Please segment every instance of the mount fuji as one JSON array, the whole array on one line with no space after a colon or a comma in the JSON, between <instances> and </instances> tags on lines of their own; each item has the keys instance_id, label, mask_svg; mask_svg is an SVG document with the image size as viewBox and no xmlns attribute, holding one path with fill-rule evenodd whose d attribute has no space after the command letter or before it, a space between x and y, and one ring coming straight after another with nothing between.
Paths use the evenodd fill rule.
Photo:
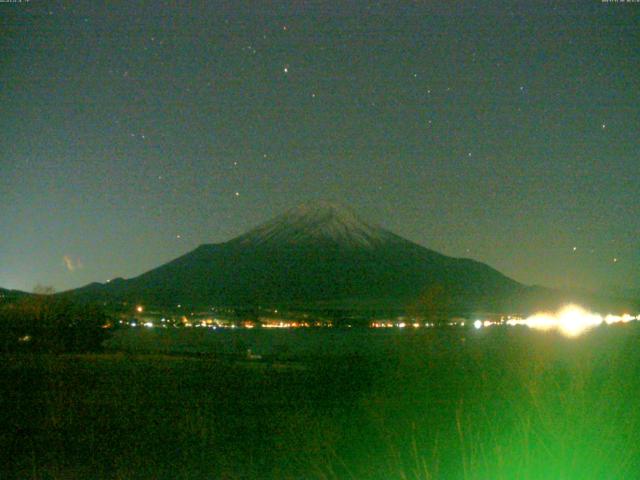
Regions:
<instances>
[{"instance_id":1,"label":"mount fuji","mask_svg":"<svg viewBox=\"0 0 640 480\"><path fill-rule=\"evenodd\" d=\"M240 236L221 244L205 244L166 264L130 279L117 279L105 284L94 283L66 293L85 300L142 302L155 305L232 306L238 307L277 306L297 308L387 308L433 312L442 311L462 314L475 311L501 311L509 300L529 288L509 278L487 265L473 260L449 257L409 241L382 228L368 224L347 208L327 202L320 202L296 207Z\"/></svg>"}]
</instances>

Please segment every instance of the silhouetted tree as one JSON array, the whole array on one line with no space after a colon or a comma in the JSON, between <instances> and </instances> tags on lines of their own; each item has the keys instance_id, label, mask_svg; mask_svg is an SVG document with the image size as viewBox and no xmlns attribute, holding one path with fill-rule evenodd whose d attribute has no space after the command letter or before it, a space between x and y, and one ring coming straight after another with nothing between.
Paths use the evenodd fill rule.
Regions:
<instances>
[{"instance_id":1,"label":"silhouetted tree","mask_svg":"<svg viewBox=\"0 0 640 480\"><path fill-rule=\"evenodd\" d=\"M42 284L36 284L33 289L33 293L39 295L52 295L56 292L55 291L54 287L50 286L40 285Z\"/></svg>"},{"instance_id":2,"label":"silhouetted tree","mask_svg":"<svg viewBox=\"0 0 640 480\"><path fill-rule=\"evenodd\" d=\"M407 313L411 316L424 317L427 321L435 323L441 323L446 321L451 314L451 295L447 288L440 284L436 284L423 290L417 300L407 308Z\"/></svg>"}]
</instances>

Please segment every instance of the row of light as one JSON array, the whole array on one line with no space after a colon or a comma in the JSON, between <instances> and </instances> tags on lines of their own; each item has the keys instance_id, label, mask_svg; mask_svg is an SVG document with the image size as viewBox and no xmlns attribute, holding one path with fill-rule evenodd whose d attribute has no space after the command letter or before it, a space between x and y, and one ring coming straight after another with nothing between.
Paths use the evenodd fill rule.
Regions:
<instances>
[{"instance_id":1,"label":"row of light","mask_svg":"<svg viewBox=\"0 0 640 480\"><path fill-rule=\"evenodd\" d=\"M391 322L377 321L371 323L370 326L372 328L404 328L411 327L415 328L426 327L434 327L437 325L434 323L427 323L429 322L423 324L415 322L414 323L402 322ZM446 325L453 326L464 326L466 322L462 321L461 323L451 322Z\"/></svg>"},{"instance_id":2,"label":"row of light","mask_svg":"<svg viewBox=\"0 0 640 480\"><path fill-rule=\"evenodd\" d=\"M590 312L579 306L575 305L568 305L554 313L546 313L548 312L537 313L524 319L512 318L508 319L505 323L510 326L516 326L521 325L540 331L556 330L568 337L575 337L583 333L604 323L608 325L619 323L627 323L636 320L640 320L640 315L634 316L628 314L616 315L611 314L604 316L596 313ZM478 329L502 323L496 322L476 320L473 326Z\"/></svg>"},{"instance_id":3,"label":"row of light","mask_svg":"<svg viewBox=\"0 0 640 480\"><path fill-rule=\"evenodd\" d=\"M608 325L619 323L626 323L640 319L640 315L634 316L629 314L617 315L610 314L603 316L597 313L590 312L577 305L568 305L554 313L541 312L526 318L509 317L505 321L475 320L472 325L477 329L484 328L496 325L523 326L542 331L555 330L569 337L575 337L587 331L604 323ZM424 325L419 323L391 322L373 322L370 327L377 328L402 328L409 327L418 328ZM261 325L266 328L285 328L306 327L311 326L306 322L281 322ZM190 322L183 321L183 326L188 327L192 326L214 328L224 326L219 324L215 325L210 319L194 325ZM465 326L465 321L459 323L453 322L447 324L451 326ZM151 328L155 325L151 322L144 322L143 326ZM425 323L424 327L434 327L435 323ZM144 309L139 305L136 310L141 313ZM136 321L128 324L133 327L137 326ZM252 326L244 325L245 328L254 328ZM236 328L232 323L229 328ZM166 322L163 317L162 322Z\"/></svg>"}]
</instances>

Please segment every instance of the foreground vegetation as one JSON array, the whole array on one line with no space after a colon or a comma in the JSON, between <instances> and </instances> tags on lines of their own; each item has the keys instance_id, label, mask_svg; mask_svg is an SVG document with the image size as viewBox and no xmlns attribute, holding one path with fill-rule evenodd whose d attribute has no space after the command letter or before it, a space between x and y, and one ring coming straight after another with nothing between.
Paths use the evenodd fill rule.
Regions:
<instances>
[{"instance_id":1,"label":"foreground vegetation","mask_svg":"<svg viewBox=\"0 0 640 480\"><path fill-rule=\"evenodd\" d=\"M640 415L634 408L640 393L640 360L637 349L640 328L631 325L601 329L573 341L551 334L534 334L522 329L494 329L463 334L453 330L386 334L379 349L355 348L356 354L338 350L319 356L286 356L286 360L253 361L224 357L122 352L77 355L4 354L0 368L0 424L1 478L37 478L192 479L196 478L441 479L632 479L640 469ZM363 342L362 334L350 341Z\"/></svg>"},{"instance_id":2,"label":"foreground vegetation","mask_svg":"<svg viewBox=\"0 0 640 480\"><path fill-rule=\"evenodd\" d=\"M96 305L75 303L63 298L47 294L35 294L16 299L12 302L0 303L0 352L47 352L51 353L99 351L114 324L102 309Z\"/></svg>"}]
</instances>

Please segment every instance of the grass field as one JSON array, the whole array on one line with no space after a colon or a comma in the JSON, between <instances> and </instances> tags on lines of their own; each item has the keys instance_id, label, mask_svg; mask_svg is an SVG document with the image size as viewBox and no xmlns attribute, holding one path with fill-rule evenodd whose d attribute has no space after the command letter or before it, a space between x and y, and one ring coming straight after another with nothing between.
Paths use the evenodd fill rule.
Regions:
<instances>
[{"instance_id":1,"label":"grass field","mask_svg":"<svg viewBox=\"0 0 640 480\"><path fill-rule=\"evenodd\" d=\"M0 478L65 479L107 478L122 479L289 479L634 479L640 471L640 350L640 328L634 325L599 328L581 338L567 339L552 333L533 333L520 328L471 331L449 329L409 332L336 331L227 333L214 338L198 333L127 330L109 342L106 353L91 355L17 355L0 357ZM262 361L248 361L232 354L248 347L266 355Z\"/></svg>"}]
</instances>

